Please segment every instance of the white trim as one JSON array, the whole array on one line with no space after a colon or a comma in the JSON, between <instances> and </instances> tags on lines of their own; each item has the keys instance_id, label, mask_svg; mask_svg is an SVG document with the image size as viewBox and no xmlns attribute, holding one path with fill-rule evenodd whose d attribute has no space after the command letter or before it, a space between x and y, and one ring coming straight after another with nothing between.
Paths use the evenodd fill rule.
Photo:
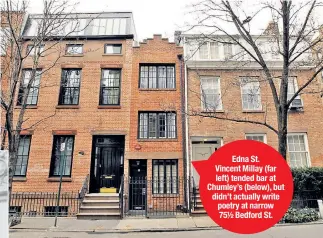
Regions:
<instances>
[{"instance_id":1,"label":"white trim","mask_svg":"<svg viewBox=\"0 0 323 238\"><path fill-rule=\"evenodd\" d=\"M200 79L200 87L201 103L201 107L203 111L222 111L223 109L222 95L221 88L221 80L220 76L201 76ZM204 79L210 79L215 80L214 84L215 84L217 88L215 88L215 91L218 87L219 93L219 107L218 109L216 104L216 108L213 109L215 110L209 110L209 109L204 107L204 100L203 96L202 81Z\"/></svg>"},{"instance_id":2,"label":"white trim","mask_svg":"<svg viewBox=\"0 0 323 238\"><path fill-rule=\"evenodd\" d=\"M247 136L263 136L264 140L264 143L267 144L267 134L265 133L245 133L245 139L247 139Z\"/></svg>"},{"instance_id":3,"label":"white trim","mask_svg":"<svg viewBox=\"0 0 323 238\"><path fill-rule=\"evenodd\" d=\"M290 132L292 133L287 133L287 137L290 135L295 135L296 137L296 135L300 136L298 135L304 136L304 138L305 148L308 156L307 157L308 168L309 167L313 166L311 164L311 159L310 152L309 148L308 141L307 133L299 133L295 132L297 133ZM288 158L289 156L288 140L288 137L287 139L287 146Z\"/></svg>"}]
</instances>

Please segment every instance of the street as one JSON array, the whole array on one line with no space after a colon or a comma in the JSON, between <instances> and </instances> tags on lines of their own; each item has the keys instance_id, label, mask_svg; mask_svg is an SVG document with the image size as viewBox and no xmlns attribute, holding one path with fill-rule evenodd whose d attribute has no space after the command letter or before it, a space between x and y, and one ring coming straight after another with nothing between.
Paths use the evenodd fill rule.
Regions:
<instances>
[{"instance_id":1,"label":"street","mask_svg":"<svg viewBox=\"0 0 323 238\"><path fill-rule=\"evenodd\" d=\"M120 238L148 238L152 237L157 238L162 238L166 237L171 238L194 238L198 236L205 238L236 238L240 237L263 238L303 238L307 237L314 238L322 238L323 230L323 224L315 224L313 225L283 226L277 227L272 228L262 233L254 235L240 235L236 234L223 230L207 230L193 231L171 232L147 232L121 233L100 233L78 232L55 232L37 231L33 231L15 230L10 232L10 237L15 238L24 238L28 237L35 238L93 238L99 237Z\"/></svg>"}]
</instances>

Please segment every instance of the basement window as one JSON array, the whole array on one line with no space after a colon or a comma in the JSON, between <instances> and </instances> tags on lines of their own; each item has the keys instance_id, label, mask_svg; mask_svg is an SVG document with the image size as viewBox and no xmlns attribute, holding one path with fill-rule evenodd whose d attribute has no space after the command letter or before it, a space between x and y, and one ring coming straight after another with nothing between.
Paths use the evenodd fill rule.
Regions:
<instances>
[{"instance_id":1,"label":"basement window","mask_svg":"<svg viewBox=\"0 0 323 238\"><path fill-rule=\"evenodd\" d=\"M47 217L54 217L56 213L56 206L45 206L44 209L44 216ZM68 213L68 206L59 206L58 209L58 216L63 217L67 217Z\"/></svg>"}]
</instances>

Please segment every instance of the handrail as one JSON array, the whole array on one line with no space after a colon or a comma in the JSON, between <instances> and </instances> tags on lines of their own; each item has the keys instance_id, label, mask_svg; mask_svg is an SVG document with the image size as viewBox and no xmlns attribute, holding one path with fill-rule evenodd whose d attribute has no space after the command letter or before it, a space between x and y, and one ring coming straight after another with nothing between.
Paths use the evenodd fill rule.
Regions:
<instances>
[{"instance_id":1,"label":"handrail","mask_svg":"<svg viewBox=\"0 0 323 238\"><path fill-rule=\"evenodd\" d=\"M88 174L85 179L83 183L82 187L79 192L79 198L81 199L81 203L82 202L86 194L88 193L89 189L89 174Z\"/></svg>"},{"instance_id":2,"label":"handrail","mask_svg":"<svg viewBox=\"0 0 323 238\"><path fill-rule=\"evenodd\" d=\"M124 210L123 205L123 201L124 185L124 175L122 175L121 180L120 186L119 189L119 202L120 216L122 220L123 217Z\"/></svg>"},{"instance_id":3,"label":"handrail","mask_svg":"<svg viewBox=\"0 0 323 238\"><path fill-rule=\"evenodd\" d=\"M197 194L196 189L197 191L195 181L193 176L192 175L192 179L193 191L193 210L195 210L197 202L197 197L196 196Z\"/></svg>"}]
</instances>

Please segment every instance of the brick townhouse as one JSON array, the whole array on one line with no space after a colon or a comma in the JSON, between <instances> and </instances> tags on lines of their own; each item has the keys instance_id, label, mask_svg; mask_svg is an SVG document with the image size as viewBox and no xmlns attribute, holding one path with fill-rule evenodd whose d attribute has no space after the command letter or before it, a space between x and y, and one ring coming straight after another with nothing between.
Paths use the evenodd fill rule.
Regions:
<instances>
[{"instance_id":1,"label":"brick townhouse","mask_svg":"<svg viewBox=\"0 0 323 238\"><path fill-rule=\"evenodd\" d=\"M12 200L12 209L29 214L53 215L55 210L55 195L59 185L61 160L63 175L62 191L68 198L63 198L58 211L63 215L78 214L78 218L101 219L120 217L120 206L124 207L123 213L131 215L146 215L146 211L157 214L161 211L174 210L185 207L184 191L182 125L181 109L182 105L181 89L183 77L182 48L158 35L138 45L136 35L132 12L108 12L97 15L89 13L77 14L80 28L53 47L55 40L46 42L39 49L44 52L39 63L37 76L28 96L24 128L37 124L30 129L22 131L14 180L13 191L17 196ZM23 83L29 80L34 50L29 42L36 36L37 23L42 15L32 14L27 16L22 32L23 44L23 54L30 52L23 66ZM29 203L38 203L28 207L25 200L18 194L32 192ZM76 197L85 192L85 198L81 201ZM16 108L19 109L21 103L18 95ZM166 198L170 205L165 207ZM79 211L77 205L82 202ZM51 64L57 60L56 65Z\"/></svg>"},{"instance_id":2,"label":"brick townhouse","mask_svg":"<svg viewBox=\"0 0 323 238\"><path fill-rule=\"evenodd\" d=\"M187 110L189 114L196 112L209 113L215 113L220 116L227 115L232 118L263 121L266 115L268 124L272 125L277 128L277 119L272 96L268 83L264 80L264 76L259 66L248 57L239 55L240 50L238 45L220 43L210 40L202 40L200 35L185 34L180 38L184 48L186 62L186 81L187 85L186 96ZM236 140L247 139L262 141L278 149L278 139L276 134L266 127L247 123L240 123L198 116L188 116L187 121L187 175L193 177L194 183L190 185L198 189L199 176L191 165L190 161L207 159L212 153L223 145ZM322 136L323 117L323 102L320 94L310 94L301 95L294 100L289 111L288 121L288 163L293 167L323 166ZM307 66L301 66L290 72L290 78L289 95L294 93L297 88L309 79L313 72ZM282 60L279 55L269 53L264 56L275 78L281 75ZM193 213L205 213L197 192L196 196L197 200ZM269 43L270 35L256 36L264 49ZM318 91L322 82L320 77L310 85L309 91ZM250 89L254 92L253 97L257 100L251 100L247 93ZM229 39L224 39L223 36L215 36L224 42ZM277 88L279 82L278 78L275 82Z\"/></svg>"}]
</instances>

